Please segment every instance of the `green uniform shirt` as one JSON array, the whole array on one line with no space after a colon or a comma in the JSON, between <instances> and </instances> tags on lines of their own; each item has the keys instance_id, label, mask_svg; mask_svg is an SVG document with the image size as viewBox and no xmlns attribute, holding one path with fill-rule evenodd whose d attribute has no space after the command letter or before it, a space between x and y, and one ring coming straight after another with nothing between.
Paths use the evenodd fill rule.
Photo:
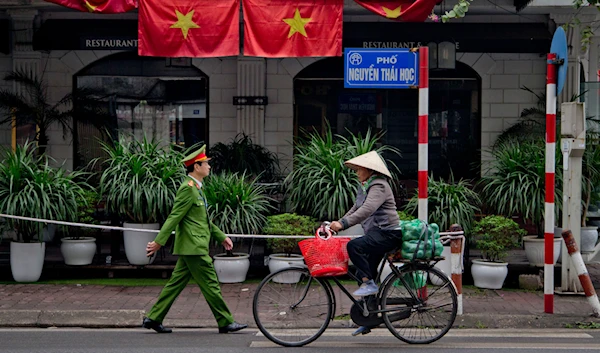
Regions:
<instances>
[{"instance_id":1,"label":"green uniform shirt","mask_svg":"<svg viewBox=\"0 0 600 353\"><path fill-rule=\"evenodd\" d=\"M177 192L173 208L154 241L162 246L166 244L173 230L175 230L175 238L173 254L178 255L205 255L209 253L209 242L212 237L215 240L220 244L226 239L226 235L215 225L208 219L207 206L198 184L192 178L188 176Z\"/></svg>"}]
</instances>

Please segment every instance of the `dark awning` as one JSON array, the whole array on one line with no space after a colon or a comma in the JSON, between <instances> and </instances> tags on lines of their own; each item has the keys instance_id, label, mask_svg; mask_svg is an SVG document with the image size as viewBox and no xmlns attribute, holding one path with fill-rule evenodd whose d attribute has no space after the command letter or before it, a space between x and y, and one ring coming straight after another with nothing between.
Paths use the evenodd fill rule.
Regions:
<instances>
[{"instance_id":1,"label":"dark awning","mask_svg":"<svg viewBox=\"0 0 600 353\"><path fill-rule=\"evenodd\" d=\"M34 50L110 50L115 49L128 50L137 50L137 40L138 36L137 29L138 20L79 20L52 19L44 22L38 30L34 33L33 44Z\"/></svg>"},{"instance_id":2,"label":"dark awning","mask_svg":"<svg viewBox=\"0 0 600 353\"><path fill-rule=\"evenodd\" d=\"M0 53L8 54L10 53L11 45L11 24L9 19L0 19Z\"/></svg>"},{"instance_id":3,"label":"dark awning","mask_svg":"<svg viewBox=\"0 0 600 353\"><path fill-rule=\"evenodd\" d=\"M344 24L344 47L368 47L377 48L397 46L401 47L410 46L427 45L428 42L437 42L448 41L457 43L457 52L517 53L547 53L550 48L552 36L546 25L542 23L407 23L385 22L368 23L353 22Z\"/></svg>"}]
</instances>

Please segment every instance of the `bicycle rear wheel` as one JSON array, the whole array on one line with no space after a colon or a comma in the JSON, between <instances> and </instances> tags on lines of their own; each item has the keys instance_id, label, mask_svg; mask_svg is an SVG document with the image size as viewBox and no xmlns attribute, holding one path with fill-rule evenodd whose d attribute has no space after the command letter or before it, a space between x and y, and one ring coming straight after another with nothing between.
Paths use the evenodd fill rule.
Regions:
<instances>
[{"instance_id":1,"label":"bicycle rear wheel","mask_svg":"<svg viewBox=\"0 0 600 353\"><path fill-rule=\"evenodd\" d=\"M433 342L444 336L452 326L456 318L458 302L455 287L449 278L442 272L436 268L425 265L405 265L400 275L392 274L393 278L388 281L382 295L381 304L384 322L390 331L399 339L410 344L424 344Z\"/></svg>"},{"instance_id":2,"label":"bicycle rear wheel","mask_svg":"<svg viewBox=\"0 0 600 353\"><path fill-rule=\"evenodd\" d=\"M324 280L312 277L307 269L301 268L286 268L268 275L259 285L254 296L253 305L253 313L255 321L259 329L269 340L280 345L290 347L303 346L316 340L326 329L331 318L333 307L331 294Z\"/></svg>"}]
</instances>

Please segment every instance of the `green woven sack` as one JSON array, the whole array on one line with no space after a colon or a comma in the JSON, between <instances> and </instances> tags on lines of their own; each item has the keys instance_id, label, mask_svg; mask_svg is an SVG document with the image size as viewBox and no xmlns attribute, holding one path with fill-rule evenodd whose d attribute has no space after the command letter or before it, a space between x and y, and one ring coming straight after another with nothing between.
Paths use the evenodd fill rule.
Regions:
<instances>
[{"instance_id":1,"label":"green woven sack","mask_svg":"<svg viewBox=\"0 0 600 353\"><path fill-rule=\"evenodd\" d=\"M443 250L443 245L440 240L439 230L439 226L434 223L428 225L424 222L418 219L415 219L411 221L401 221L400 226L403 236L403 243L401 249L401 257L407 259L413 259L416 251L416 258L421 259L431 258L440 256Z\"/></svg>"},{"instance_id":2,"label":"green woven sack","mask_svg":"<svg viewBox=\"0 0 600 353\"><path fill-rule=\"evenodd\" d=\"M427 277L426 273L422 271L414 272L403 274L403 278L409 288L414 289L418 289L426 286ZM404 283L398 279L392 284L396 287L404 287Z\"/></svg>"}]
</instances>

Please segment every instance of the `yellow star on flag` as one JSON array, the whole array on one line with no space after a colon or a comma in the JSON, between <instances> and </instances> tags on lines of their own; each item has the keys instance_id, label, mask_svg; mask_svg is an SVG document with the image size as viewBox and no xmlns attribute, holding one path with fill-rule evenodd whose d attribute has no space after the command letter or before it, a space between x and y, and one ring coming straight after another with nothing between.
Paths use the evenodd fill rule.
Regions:
<instances>
[{"instance_id":1,"label":"yellow star on flag","mask_svg":"<svg viewBox=\"0 0 600 353\"><path fill-rule=\"evenodd\" d=\"M382 7L386 15L386 18L396 19L396 18L400 17L402 13L401 10L401 6L398 6L398 7L392 10L388 8L384 7Z\"/></svg>"},{"instance_id":2,"label":"yellow star on flag","mask_svg":"<svg viewBox=\"0 0 600 353\"><path fill-rule=\"evenodd\" d=\"M308 36L305 29L305 25L311 21L311 18L302 18L300 14L299 10L297 7L293 18L286 18L282 20L291 27L288 34L288 38L292 37L295 33L299 33L306 37Z\"/></svg>"},{"instance_id":3,"label":"yellow star on flag","mask_svg":"<svg viewBox=\"0 0 600 353\"><path fill-rule=\"evenodd\" d=\"M189 29L194 28L199 28L201 27L192 20L195 10L191 10L191 11L184 15L176 9L177 22L170 26L170 28L177 28L181 29L184 39L187 39Z\"/></svg>"},{"instance_id":4,"label":"yellow star on flag","mask_svg":"<svg viewBox=\"0 0 600 353\"><path fill-rule=\"evenodd\" d=\"M96 10L97 6L95 6L89 3L90 2L86 0L85 2L84 0L84 5L88 10L90 12L94 12Z\"/></svg>"}]
</instances>

